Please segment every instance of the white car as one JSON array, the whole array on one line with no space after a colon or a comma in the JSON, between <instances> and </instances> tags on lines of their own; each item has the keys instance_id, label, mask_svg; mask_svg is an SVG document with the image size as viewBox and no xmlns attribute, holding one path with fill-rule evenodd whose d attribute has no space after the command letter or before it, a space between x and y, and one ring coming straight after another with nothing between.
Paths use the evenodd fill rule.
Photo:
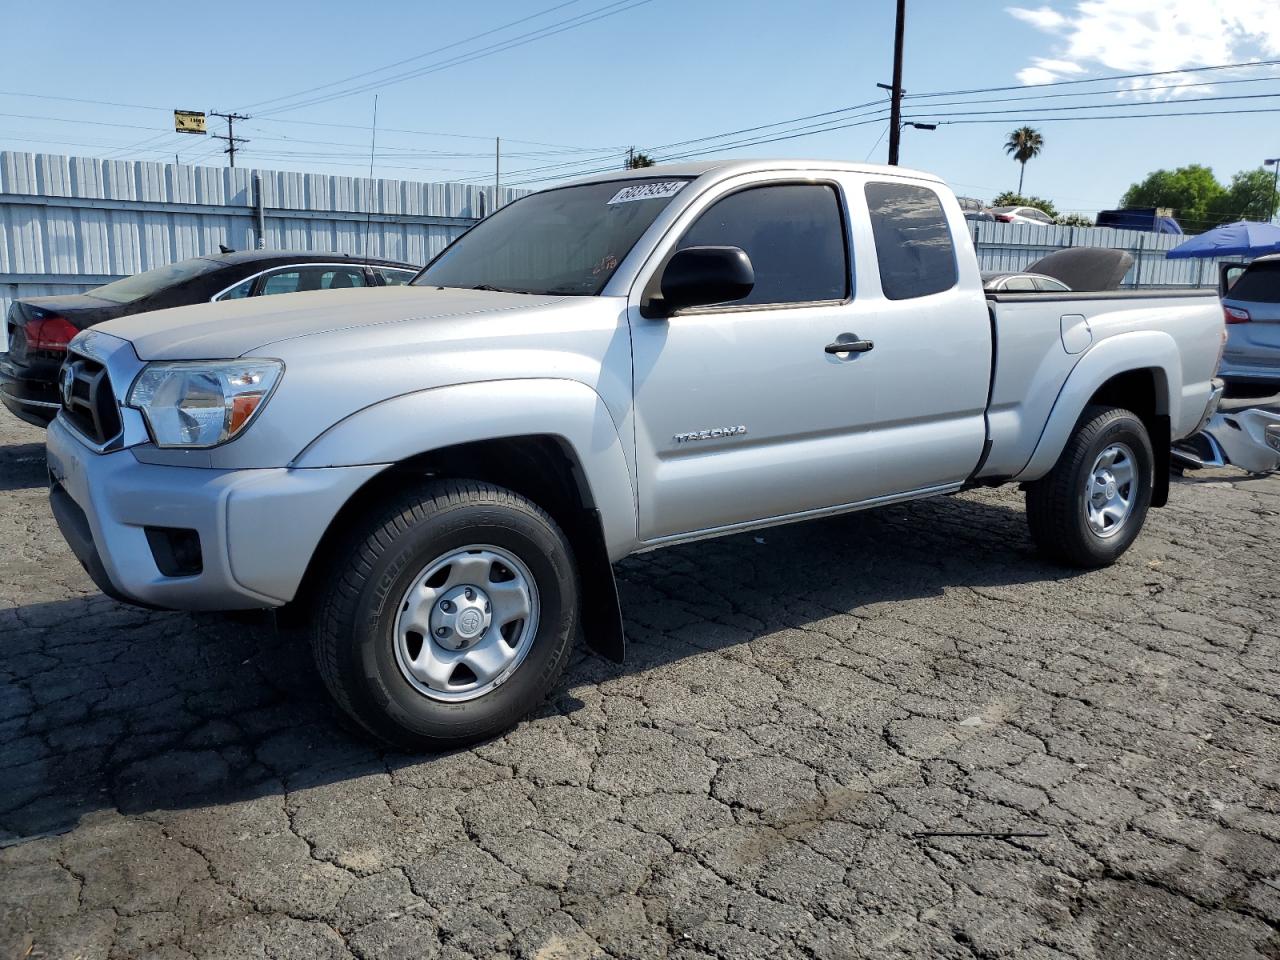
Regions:
<instances>
[{"instance_id":1,"label":"white car","mask_svg":"<svg viewBox=\"0 0 1280 960\"><path fill-rule=\"evenodd\" d=\"M1042 210L1029 206L1001 206L991 208L991 212L997 221L1008 223L1018 223L1040 225L1053 225L1056 221Z\"/></svg>"}]
</instances>

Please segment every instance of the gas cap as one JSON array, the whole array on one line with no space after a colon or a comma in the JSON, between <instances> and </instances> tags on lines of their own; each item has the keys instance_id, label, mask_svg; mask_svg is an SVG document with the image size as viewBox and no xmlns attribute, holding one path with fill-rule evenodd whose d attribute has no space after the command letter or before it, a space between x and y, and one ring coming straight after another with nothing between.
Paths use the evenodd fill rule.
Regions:
<instances>
[{"instance_id":1,"label":"gas cap","mask_svg":"<svg viewBox=\"0 0 1280 960\"><path fill-rule=\"evenodd\" d=\"M1072 355L1080 353L1086 349L1092 342L1092 334L1088 321L1085 316L1077 314L1071 315L1062 315L1060 319L1060 337L1065 352Z\"/></svg>"}]
</instances>

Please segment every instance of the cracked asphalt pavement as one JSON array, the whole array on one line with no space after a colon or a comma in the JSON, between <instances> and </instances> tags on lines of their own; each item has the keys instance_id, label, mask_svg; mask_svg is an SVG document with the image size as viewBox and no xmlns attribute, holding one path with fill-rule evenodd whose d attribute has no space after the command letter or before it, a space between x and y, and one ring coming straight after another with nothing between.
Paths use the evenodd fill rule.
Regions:
<instances>
[{"instance_id":1,"label":"cracked asphalt pavement","mask_svg":"<svg viewBox=\"0 0 1280 960\"><path fill-rule=\"evenodd\" d=\"M581 653L544 709L502 738L452 755L414 756L383 751L341 726L325 701L306 646L262 616L185 615L126 608L99 596L59 537L46 504L41 431L0 416L0 957L103 958L742 958L1280 958L1280 587L1280 482L1226 469L1175 483L1170 508L1154 512L1134 549L1113 569L1082 574L1045 565L1032 551L1017 490L986 491L659 551L618 565L631 650L623 667Z\"/></svg>"}]
</instances>

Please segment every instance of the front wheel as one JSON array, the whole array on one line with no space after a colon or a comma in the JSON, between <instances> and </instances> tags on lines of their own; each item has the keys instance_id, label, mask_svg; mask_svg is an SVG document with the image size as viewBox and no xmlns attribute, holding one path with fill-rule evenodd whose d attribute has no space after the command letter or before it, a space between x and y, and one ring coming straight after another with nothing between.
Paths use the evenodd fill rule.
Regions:
<instances>
[{"instance_id":1,"label":"front wheel","mask_svg":"<svg viewBox=\"0 0 1280 960\"><path fill-rule=\"evenodd\" d=\"M1053 469L1044 477L1027 485L1027 518L1033 539L1044 554L1062 563L1083 568L1096 568L1111 565L1130 547L1142 529L1153 493L1154 455L1146 427L1134 412L1118 407L1094 405L1087 408Z\"/></svg>"},{"instance_id":2,"label":"front wheel","mask_svg":"<svg viewBox=\"0 0 1280 960\"><path fill-rule=\"evenodd\" d=\"M338 705L372 735L409 749L442 749L481 740L504 731L541 702L565 666L576 627L578 610L577 578L569 545L553 519L529 500L503 488L475 482L434 481L406 495L381 514L368 517L331 556L328 587L312 624L313 647L320 673Z\"/></svg>"}]
</instances>

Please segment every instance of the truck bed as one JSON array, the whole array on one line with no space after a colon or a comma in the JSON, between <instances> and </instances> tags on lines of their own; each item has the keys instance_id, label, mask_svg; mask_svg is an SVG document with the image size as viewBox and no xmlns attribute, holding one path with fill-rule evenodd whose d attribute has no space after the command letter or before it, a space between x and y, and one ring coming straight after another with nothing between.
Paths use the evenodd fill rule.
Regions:
<instances>
[{"instance_id":1,"label":"truck bed","mask_svg":"<svg viewBox=\"0 0 1280 960\"><path fill-rule=\"evenodd\" d=\"M1094 364L1105 362L1106 341L1120 333L1142 335L1153 375L1168 381L1168 409L1156 411L1168 415L1173 439L1191 433L1202 415L1216 369L1222 334L1221 310L1216 291L1208 288L1170 291L1136 290L1059 293L987 293L996 359L988 415L990 452L978 475L982 479L1035 479L1026 472L1054 406L1074 369L1082 362ZM1136 348L1131 338L1125 338L1129 352Z\"/></svg>"}]
</instances>

